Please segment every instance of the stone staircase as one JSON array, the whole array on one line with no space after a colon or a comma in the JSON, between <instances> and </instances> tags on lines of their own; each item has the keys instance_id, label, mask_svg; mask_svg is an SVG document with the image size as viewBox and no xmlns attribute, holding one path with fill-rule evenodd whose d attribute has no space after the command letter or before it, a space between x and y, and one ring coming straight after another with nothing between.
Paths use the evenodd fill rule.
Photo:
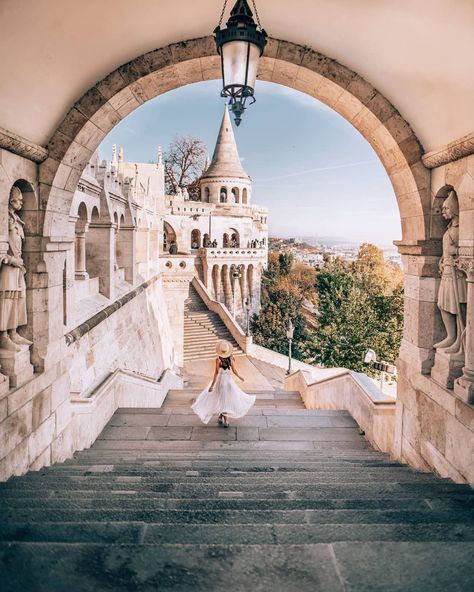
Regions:
<instances>
[{"instance_id":1,"label":"stone staircase","mask_svg":"<svg viewBox=\"0 0 474 592\"><path fill-rule=\"evenodd\" d=\"M215 348L216 342L220 339L225 339L232 343L234 347L234 355L238 355L243 353L241 349L236 342L217 313L209 311L193 286L191 285L188 299L185 301L184 324L184 362L200 359L204 359L215 358L216 354Z\"/></svg>"},{"instance_id":2,"label":"stone staircase","mask_svg":"<svg viewBox=\"0 0 474 592\"><path fill-rule=\"evenodd\" d=\"M461 591L474 589L472 561L474 550L474 495L472 489L413 470L372 449L349 414L341 411L306 411L298 394L279 390L260 392L250 413L226 429L213 422L205 427L189 408L196 390L171 391L161 409L119 409L91 448L75 454L70 461L0 483L0 575L2 592L23 591L47 592L130 591L270 591L274 592L400 590Z\"/></svg>"}]
</instances>

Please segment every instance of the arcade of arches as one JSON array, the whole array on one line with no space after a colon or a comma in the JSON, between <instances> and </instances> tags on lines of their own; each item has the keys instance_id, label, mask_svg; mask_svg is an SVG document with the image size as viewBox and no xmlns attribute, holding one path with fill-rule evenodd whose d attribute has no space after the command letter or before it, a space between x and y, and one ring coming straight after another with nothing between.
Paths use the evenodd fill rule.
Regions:
<instances>
[{"instance_id":1,"label":"arcade of arches","mask_svg":"<svg viewBox=\"0 0 474 592\"><path fill-rule=\"evenodd\" d=\"M2 443L0 471L1 479L69 458L75 449L89 444L78 435L75 420L76 402L116 370L127 370L156 379L166 373L168 389L178 384L178 368L182 363L182 330L170 326L182 313L193 271L186 254L173 261L159 246L174 240L172 227L154 228L147 220L146 207L132 214L110 186L103 197L91 178L82 201L76 202L78 183L102 139L121 119L148 100L175 87L221 76L211 36L188 40L177 32L176 43L133 57L129 63L103 65L111 73L95 78L95 85L76 96L74 106L54 114L56 124L47 132L48 142L29 132L6 111L0 132L0 259L5 267L11 258L8 221L24 234L22 254L26 285L26 322L9 323L2 318L0 413ZM259 78L303 91L327 104L353 124L375 149L393 184L401 215L403 239L398 245L405 269L405 332L398 362L399 380L398 395L389 440L391 456L425 470L432 470L461 482L474 482L473 449L474 397L474 137L467 128L463 138L451 137L425 153L416 133L423 122L413 115L408 123L393 104L359 73L309 48L315 42L309 36L304 46L271 38L260 67ZM438 309L439 286L451 280L439 272L440 259L458 278L464 294L458 295L457 308ZM229 308L233 289L224 262L214 261L207 271L208 283ZM103 299L102 308L91 311L86 322L74 323L74 303L80 291L96 289ZM217 194L210 181L205 201L231 199L246 204L247 186L229 187ZM457 221L448 258L446 244L447 225L442 212L447 198ZM435 348L446 336L446 328L458 333L457 347ZM147 398L146 388L136 388L138 404ZM250 259L241 280L250 285ZM192 238L201 248L204 236L195 232ZM251 339L242 342L251 349Z\"/></svg>"}]
</instances>

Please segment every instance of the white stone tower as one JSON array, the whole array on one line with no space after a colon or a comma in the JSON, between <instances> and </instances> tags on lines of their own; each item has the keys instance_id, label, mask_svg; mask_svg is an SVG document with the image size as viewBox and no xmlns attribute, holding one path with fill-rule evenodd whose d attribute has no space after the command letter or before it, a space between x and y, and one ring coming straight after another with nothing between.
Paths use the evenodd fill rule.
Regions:
<instances>
[{"instance_id":1,"label":"white stone tower","mask_svg":"<svg viewBox=\"0 0 474 592\"><path fill-rule=\"evenodd\" d=\"M239 204L250 205L251 199L251 180L244 170L241 164L230 118L226 105L211 164L205 172L201 180L201 201L219 204Z\"/></svg>"}]
</instances>

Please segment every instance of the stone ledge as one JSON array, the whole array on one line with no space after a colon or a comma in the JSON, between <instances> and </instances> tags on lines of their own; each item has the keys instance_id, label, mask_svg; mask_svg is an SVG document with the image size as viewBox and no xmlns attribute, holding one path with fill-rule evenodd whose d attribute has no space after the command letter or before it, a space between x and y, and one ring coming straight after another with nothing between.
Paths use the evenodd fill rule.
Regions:
<instances>
[{"instance_id":1,"label":"stone ledge","mask_svg":"<svg viewBox=\"0 0 474 592\"><path fill-rule=\"evenodd\" d=\"M7 129L0 127L0 147L13 153L39 164L46 160L48 156L48 150Z\"/></svg>"},{"instance_id":2,"label":"stone ledge","mask_svg":"<svg viewBox=\"0 0 474 592\"><path fill-rule=\"evenodd\" d=\"M433 169L468 156L474 153L474 131L446 145L439 149L428 152L421 158L424 164L428 169Z\"/></svg>"},{"instance_id":3,"label":"stone ledge","mask_svg":"<svg viewBox=\"0 0 474 592\"><path fill-rule=\"evenodd\" d=\"M306 374L301 369L286 378L284 384L285 390L299 391L307 409L324 409L347 410L365 433L367 440L377 449L393 455L393 447L395 427L395 399L389 399L379 392L375 393L378 389L373 385L368 390L366 382L354 373L342 368L340 373L332 377L325 377L321 380L309 382Z\"/></svg>"}]
</instances>

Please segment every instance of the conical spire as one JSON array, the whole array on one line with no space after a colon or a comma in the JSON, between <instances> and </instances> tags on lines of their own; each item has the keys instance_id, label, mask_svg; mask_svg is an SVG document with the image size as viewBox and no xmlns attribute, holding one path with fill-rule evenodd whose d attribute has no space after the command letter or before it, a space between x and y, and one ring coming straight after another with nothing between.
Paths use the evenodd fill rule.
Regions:
<instances>
[{"instance_id":1,"label":"conical spire","mask_svg":"<svg viewBox=\"0 0 474 592\"><path fill-rule=\"evenodd\" d=\"M227 107L226 105L211 164L203 176L206 178L214 177L227 178L239 178L247 180L249 179L241 164L230 119Z\"/></svg>"}]
</instances>

